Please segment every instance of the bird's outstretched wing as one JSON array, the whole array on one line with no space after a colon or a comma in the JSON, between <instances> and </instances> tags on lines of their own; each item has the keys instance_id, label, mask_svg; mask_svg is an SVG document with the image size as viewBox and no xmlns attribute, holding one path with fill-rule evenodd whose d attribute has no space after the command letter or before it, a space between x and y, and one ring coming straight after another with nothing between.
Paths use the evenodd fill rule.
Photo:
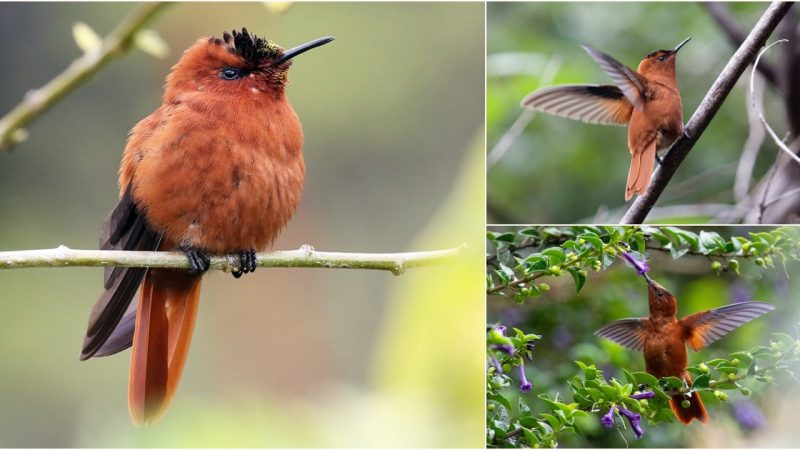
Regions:
<instances>
[{"instance_id":1,"label":"bird's outstretched wing","mask_svg":"<svg viewBox=\"0 0 800 450\"><path fill-rule=\"evenodd\" d=\"M133 332L133 311L127 321L121 321L147 270L146 268L138 268L108 267L105 272L105 289L92 309L80 359L85 360L95 356L103 356L115 353L129 347ZM105 250L133 250L152 251L157 249L162 236L149 227L144 216L138 209L132 198L131 186L129 186L107 218L101 228L100 247ZM121 323L120 330L116 330Z\"/></svg>"},{"instance_id":2,"label":"bird's outstretched wing","mask_svg":"<svg viewBox=\"0 0 800 450\"><path fill-rule=\"evenodd\" d=\"M647 80L634 70L626 66L610 56L601 51L586 45L581 46L604 70L621 90L636 110L642 111L645 101L645 94L647 91Z\"/></svg>"},{"instance_id":3,"label":"bird's outstretched wing","mask_svg":"<svg viewBox=\"0 0 800 450\"><path fill-rule=\"evenodd\" d=\"M630 349L642 352L644 343L644 324L646 319L640 318L628 318L612 322L604 326L593 334L610 340Z\"/></svg>"},{"instance_id":4,"label":"bird's outstretched wing","mask_svg":"<svg viewBox=\"0 0 800 450\"><path fill-rule=\"evenodd\" d=\"M634 107L618 87L610 85L560 85L537 90L524 98L521 102L521 106L545 113L590 123L613 125L623 125L628 123Z\"/></svg>"},{"instance_id":5,"label":"bird's outstretched wing","mask_svg":"<svg viewBox=\"0 0 800 450\"><path fill-rule=\"evenodd\" d=\"M738 327L775 309L772 305L762 302L741 302L693 314L685 317L679 321L684 330L684 336L693 350L697 351L716 341Z\"/></svg>"}]
</instances>

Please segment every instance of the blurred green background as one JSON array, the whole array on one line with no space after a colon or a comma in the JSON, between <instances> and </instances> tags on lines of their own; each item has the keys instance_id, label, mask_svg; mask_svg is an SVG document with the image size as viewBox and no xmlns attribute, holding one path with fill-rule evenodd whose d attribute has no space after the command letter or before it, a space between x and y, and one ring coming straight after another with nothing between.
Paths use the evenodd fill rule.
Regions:
<instances>
[{"instance_id":1,"label":"blurred green background","mask_svg":"<svg viewBox=\"0 0 800 450\"><path fill-rule=\"evenodd\" d=\"M563 401L570 402L572 397L565 380L579 372L574 362L583 358L593 361L606 377L624 380L623 370L644 371L643 355L592 334L611 321L631 317L642 317L648 314L647 289L643 279L621 261L603 271L591 271L583 289L576 295L573 280L568 276L542 279L552 287L550 291L519 306L510 298L488 297L488 323L497 323L542 335L533 353L533 362L526 364L528 377L534 389L523 396L531 407L538 404L536 396L543 393L555 396L558 392ZM774 305L776 310L741 327L699 352L689 351L689 365L769 343L771 334L781 332L797 337L800 311L795 294L800 287L800 263L787 261L785 268L778 260L774 269L761 269L751 261L741 260L741 276L726 272L718 276L710 269L710 260L704 257L686 256L674 261L668 252L650 250L648 255L651 276L678 298L678 317L739 301L765 301ZM797 447L796 410L800 407L798 382L791 379L779 379L776 386L748 381L744 385L754 388L752 397L745 397L735 390L729 391L730 401L722 403L711 396L702 395L711 420L705 425L695 422L687 428L678 423L650 426L644 422L645 434L641 440L633 439L630 429L621 433L601 427L598 413L579 420L578 426L582 434L562 433L559 438L562 447L646 447L669 448L696 447ZM717 232L727 240L732 236L748 236L748 232L764 231L765 227L681 227L698 234L702 230ZM503 391L515 406L519 392L517 383ZM510 228L489 227L493 232Z\"/></svg>"},{"instance_id":2,"label":"blurred green background","mask_svg":"<svg viewBox=\"0 0 800 450\"><path fill-rule=\"evenodd\" d=\"M546 3L490 2L487 6L487 147L490 151L523 110L519 105L522 98L539 87L548 65L557 70L556 75L547 85L566 84L612 84L611 80L580 46L585 43L606 52L634 70L645 54L658 49L670 49L687 37L693 38L680 52L677 61L677 75L684 105L684 123L688 120L734 51L703 6L695 3L636 3L568 2ZM624 192L630 157L627 147L627 130L623 127L594 125L538 113L501 160L488 170L487 186L488 223L616 223L625 211ZM712 210L719 204L732 202L734 173L748 133L746 102L750 102L748 68L662 195L657 206L710 204ZM742 29L748 32L766 8L766 3L729 3L729 8ZM656 223L708 221L708 210L689 207L670 211L654 211L650 218L660 216ZM780 134L786 129L782 104L774 89L768 86L764 98L764 111L772 127ZM754 176L760 178L775 159L778 148L767 137L755 166ZM764 56L764 60L776 61L781 51L777 49Z\"/></svg>"},{"instance_id":3,"label":"blurred green background","mask_svg":"<svg viewBox=\"0 0 800 450\"><path fill-rule=\"evenodd\" d=\"M337 41L294 61L287 92L305 128L307 177L302 204L274 248L291 250L307 243L322 251L385 252L447 248L466 242L472 246L463 262L450 268L412 270L399 277L382 272L293 269L261 270L240 280L217 273L205 277L198 322L183 381L168 413L156 426L137 430L130 422L126 405L129 353L81 363L77 359L90 309L102 289L102 268L14 270L0 272L0 446L22 447L171 446L481 446L483 441L482 335L484 308L480 285L483 277L484 5L480 3L301 3L278 15L260 3L173 4L151 25L170 47L168 57L158 60L139 51L114 62L31 125L29 139L9 153L0 153L0 250L48 248L63 244L73 248L96 248L99 227L117 197L117 168L128 130L159 105L164 77L183 51L198 38L244 26L288 48L328 34ZM70 29L81 20L103 36L132 9L133 4L2 3L0 11L0 57L0 114L19 103L27 90L42 86L80 55Z\"/></svg>"}]
</instances>

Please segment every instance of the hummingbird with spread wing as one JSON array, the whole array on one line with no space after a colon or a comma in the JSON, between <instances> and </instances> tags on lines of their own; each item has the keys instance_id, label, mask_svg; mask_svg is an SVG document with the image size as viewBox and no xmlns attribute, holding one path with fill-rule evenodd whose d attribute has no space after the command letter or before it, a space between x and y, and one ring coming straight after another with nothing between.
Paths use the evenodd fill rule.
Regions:
<instances>
[{"instance_id":1,"label":"hummingbird with spread wing","mask_svg":"<svg viewBox=\"0 0 800 450\"><path fill-rule=\"evenodd\" d=\"M613 321L600 329L594 334L608 339L632 350L644 352L645 371L656 377L678 377L691 386L692 380L686 369L688 364L687 345L695 351L699 351L739 327L775 309L771 304L751 301L737 303L696 313L677 319L677 299L673 294L644 274L648 284L649 316L644 318L630 318ZM678 420L687 425L696 419L704 423L708 421L708 416L702 401L697 393L672 395L670 405ZM683 400L688 400L688 407L683 406Z\"/></svg>"},{"instance_id":2,"label":"hummingbird with spread wing","mask_svg":"<svg viewBox=\"0 0 800 450\"><path fill-rule=\"evenodd\" d=\"M682 103L676 79L676 54L692 38L688 38L670 50L658 50L646 55L635 71L603 52L586 45L582 46L587 52L613 80L614 85L563 85L541 88L522 99L521 106L541 112L594 124L615 125L628 125L628 146L632 158L625 192L625 201L644 193L647 189L659 151L667 149L683 134Z\"/></svg>"}]
</instances>

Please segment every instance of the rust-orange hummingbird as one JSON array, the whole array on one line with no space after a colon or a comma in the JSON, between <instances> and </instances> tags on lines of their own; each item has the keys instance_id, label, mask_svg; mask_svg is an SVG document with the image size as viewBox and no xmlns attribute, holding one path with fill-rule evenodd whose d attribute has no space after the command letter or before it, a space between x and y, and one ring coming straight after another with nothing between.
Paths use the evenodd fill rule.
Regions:
<instances>
[{"instance_id":1,"label":"rust-orange hummingbird","mask_svg":"<svg viewBox=\"0 0 800 450\"><path fill-rule=\"evenodd\" d=\"M695 313L677 320L677 298L666 289L644 274L648 284L649 316L644 318L631 318L614 321L599 329L595 334L615 342L629 349L643 352L646 372L659 378L673 376L682 379L688 386L692 386L692 379L686 369L688 364L687 345L695 351L699 351L739 327L775 309L768 303L751 301L736 303ZM671 408L680 422L687 424L696 419L704 423L708 421L708 416L702 401L696 392L684 395L678 394L669 399Z\"/></svg>"},{"instance_id":2,"label":"rust-orange hummingbird","mask_svg":"<svg viewBox=\"0 0 800 450\"><path fill-rule=\"evenodd\" d=\"M676 79L675 65L677 52L692 38L688 38L670 50L657 50L647 55L639 64L637 70L633 70L605 53L586 45L582 46L613 80L616 85L562 85L543 88L531 93L522 100L521 105L537 111L590 123L612 125L628 125L628 146L632 157L625 193L626 202L634 195L641 195L646 191L653 171L658 151L665 150L683 134L682 103Z\"/></svg>"}]
</instances>

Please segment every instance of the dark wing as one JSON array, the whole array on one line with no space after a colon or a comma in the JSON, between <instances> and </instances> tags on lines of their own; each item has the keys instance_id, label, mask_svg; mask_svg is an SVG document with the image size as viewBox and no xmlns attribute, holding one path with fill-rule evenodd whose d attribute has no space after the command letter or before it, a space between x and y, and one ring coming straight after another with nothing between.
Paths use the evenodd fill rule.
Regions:
<instances>
[{"instance_id":1,"label":"dark wing","mask_svg":"<svg viewBox=\"0 0 800 450\"><path fill-rule=\"evenodd\" d=\"M521 105L534 110L554 115L590 123L614 125L623 125L629 122L633 106L618 87L609 85L562 85L540 89L528 95L522 100Z\"/></svg>"},{"instance_id":2,"label":"dark wing","mask_svg":"<svg viewBox=\"0 0 800 450\"><path fill-rule=\"evenodd\" d=\"M114 353L128 347L130 342L121 346L120 341L127 339L128 334L132 335L132 321L115 334L115 345L103 346L111 337L129 306L147 269L138 268L108 267L105 272L105 289L92 309L80 359L85 360L101 352L101 356ZM138 210L131 196L131 188L129 185L125 192L109 215L101 228L100 247L105 250L131 250L152 251L156 250L161 239L161 234L154 231L149 227L143 214ZM130 334L125 328L130 325Z\"/></svg>"},{"instance_id":3,"label":"dark wing","mask_svg":"<svg viewBox=\"0 0 800 450\"><path fill-rule=\"evenodd\" d=\"M626 66L615 59L599 50L586 45L581 45L584 49L601 67L611 78L637 110L641 111L644 105L645 97L647 90L647 82L645 78L640 75L634 70Z\"/></svg>"},{"instance_id":4,"label":"dark wing","mask_svg":"<svg viewBox=\"0 0 800 450\"><path fill-rule=\"evenodd\" d=\"M693 314L685 317L678 322L684 327L685 338L693 350L697 351L716 341L738 327L775 309L772 305L762 302L742 302Z\"/></svg>"},{"instance_id":5,"label":"dark wing","mask_svg":"<svg viewBox=\"0 0 800 450\"><path fill-rule=\"evenodd\" d=\"M593 334L610 340L630 349L638 351L642 351L644 343L644 324L646 319L638 318L628 318L612 322L606 325Z\"/></svg>"}]
</instances>

